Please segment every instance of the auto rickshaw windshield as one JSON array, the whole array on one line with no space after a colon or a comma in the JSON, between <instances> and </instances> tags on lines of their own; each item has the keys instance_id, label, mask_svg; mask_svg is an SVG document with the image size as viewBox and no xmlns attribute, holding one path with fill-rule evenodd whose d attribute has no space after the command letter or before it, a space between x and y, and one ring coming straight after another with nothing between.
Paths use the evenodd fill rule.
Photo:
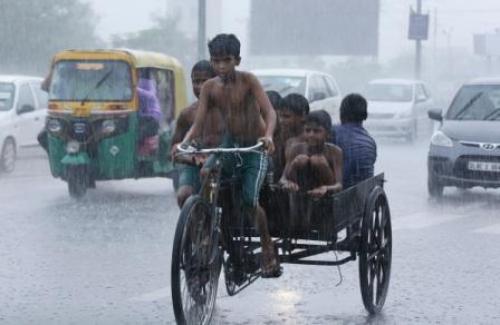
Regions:
<instances>
[{"instance_id":1,"label":"auto rickshaw windshield","mask_svg":"<svg viewBox=\"0 0 500 325\"><path fill-rule=\"evenodd\" d=\"M113 60L66 60L64 61L59 61L54 67L52 79L50 87L49 99L57 101L128 101L133 97L131 71L129 64L125 61Z\"/></svg>"}]
</instances>

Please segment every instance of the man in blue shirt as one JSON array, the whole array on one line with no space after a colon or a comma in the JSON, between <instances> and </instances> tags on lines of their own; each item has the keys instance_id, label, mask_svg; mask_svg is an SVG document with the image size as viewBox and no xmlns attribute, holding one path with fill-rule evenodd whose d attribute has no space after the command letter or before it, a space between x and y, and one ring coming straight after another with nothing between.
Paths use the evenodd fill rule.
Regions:
<instances>
[{"instance_id":1,"label":"man in blue shirt","mask_svg":"<svg viewBox=\"0 0 500 325\"><path fill-rule=\"evenodd\" d=\"M374 140L362 125L363 121L367 119L367 102L364 97L358 94L348 94L342 101L340 108L340 113L341 125L337 125L333 128L332 135L335 144L342 149L344 158L343 171L343 187L348 188L374 175L374 165L377 155L377 148Z\"/></svg>"}]
</instances>

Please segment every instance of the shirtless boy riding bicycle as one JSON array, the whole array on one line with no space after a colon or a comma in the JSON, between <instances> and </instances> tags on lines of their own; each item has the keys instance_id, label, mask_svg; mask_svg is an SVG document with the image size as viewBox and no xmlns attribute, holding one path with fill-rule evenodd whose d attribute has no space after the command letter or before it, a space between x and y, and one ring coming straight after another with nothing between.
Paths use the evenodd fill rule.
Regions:
<instances>
[{"instance_id":1,"label":"shirtless boy riding bicycle","mask_svg":"<svg viewBox=\"0 0 500 325\"><path fill-rule=\"evenodd\" d=\"M276 123L276 115L266 94L256 77L250 73L234 69L241 62L240 51L240 43L234 34L219 34L208 43L211 63L218 76L206 81L202 86L197 114L193 125L184 138L183 143L187 143L198 136L202 128L208 113L213 110L220 110L226 132L221 145L227 148L253 145L259 141L264 144L265 152L252 152L242 153L237 156L233 155L224 156L223 163L223 175L230 175L238 163L241 170L242 197L243 209L251 216L255 216L256 224L260 233L262 249L262 255L261 268L263 277L275 277L281 274L279 263L268 229L266 213L258 203L260 189L266 176L268 160L267 155L275 150L272 138ZM209 169L214 159L208 159L204 166L204 170Z\"/></svg>"}]
</instances>

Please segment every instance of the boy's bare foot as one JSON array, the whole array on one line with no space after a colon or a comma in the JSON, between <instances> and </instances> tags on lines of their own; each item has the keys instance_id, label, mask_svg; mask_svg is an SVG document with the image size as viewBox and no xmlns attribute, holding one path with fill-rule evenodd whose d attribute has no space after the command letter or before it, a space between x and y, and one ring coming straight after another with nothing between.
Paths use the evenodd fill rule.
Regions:
<instances>
[{"instance_id":1,"label":"boy's bare foot","mask_svg":"<svg viewBox=\"0 0 500 325\"><path fill-rule=\"evenodd\" d=\"M282 273L282 269L280 266L279 259L276 252L274 248L274 244L271 243L268 247L262 250L261 265L261 277L266 278L279 277Z\"/></svg>"}]
</instances>

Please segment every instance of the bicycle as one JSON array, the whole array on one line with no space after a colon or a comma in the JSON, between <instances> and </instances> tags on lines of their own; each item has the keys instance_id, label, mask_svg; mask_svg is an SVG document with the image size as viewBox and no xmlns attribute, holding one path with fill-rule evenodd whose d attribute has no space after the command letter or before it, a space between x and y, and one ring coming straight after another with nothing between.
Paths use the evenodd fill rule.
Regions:
<instances>
[{"instance_id":1,"label":"bicycle","mask_svg":"<svg viewBox=\"0 0 500 325\"><path fill-rule=\"evenodd\" d=\"M269 223L269 232L278 251L280 263L325 266L339 266L358 259L361 296L366 310L372 315L382 311L388 291L391 272L392 250L392 236L391 217L388 200L383 187L385 181L383 172L342 191L326 196L314 202L316 207L306 214L308 218L303 225L294 225L290 219L292 213L288 204L288 194L275 184L269 183L263 188L269 192L261 196L267 203L265 208ZM255 229L240 211L240 197L237 174L221 182L221 154L257 150L259 145L249 148L183 149L184 153L195 154L206 154L215 153L217 157L215 166L205 179L200 194L191 196L183 207L175 234L172 261L172 295L175 318L179 324L209 324L212 317L217 293L218 281L222 266L224 267L226 290L231 297L256 280L260 275L260 243ZM335 260L320 258L329 252L340 252L348 255Z\"/></svg>"},{"instance_id":2,"label":"bicycle","mask_svg":"<svg viewBox=\"0 0 500 325\"><path fill-rule=\"evenodd\" d=\"M190 146L186 148L177 148L181 155L214 155L214 165L203 180L199 194L193 195L188 199L182 208L176 228L172 253L171 282L174 313L178 324L208 324L212 317L217 291L218 281L222 265L224 265L227 292L231 295L236 293L236 288L245 282L252 283L258 276L258 271L260 267L258 253L248 252L243 252L241 245L231 245L233 237L240 235L237 230L228 226L223 227L223 216L229 216L243 227L247 226L246 221L240 212L239 177L236 170L230 178L221 180L223 154L236 154L248 152L257 152L264 144L259 143L253 146L241 148L222 148L198 149ZM231 195L220 195L221 191Z\"/></svg>"}]
</instances>

